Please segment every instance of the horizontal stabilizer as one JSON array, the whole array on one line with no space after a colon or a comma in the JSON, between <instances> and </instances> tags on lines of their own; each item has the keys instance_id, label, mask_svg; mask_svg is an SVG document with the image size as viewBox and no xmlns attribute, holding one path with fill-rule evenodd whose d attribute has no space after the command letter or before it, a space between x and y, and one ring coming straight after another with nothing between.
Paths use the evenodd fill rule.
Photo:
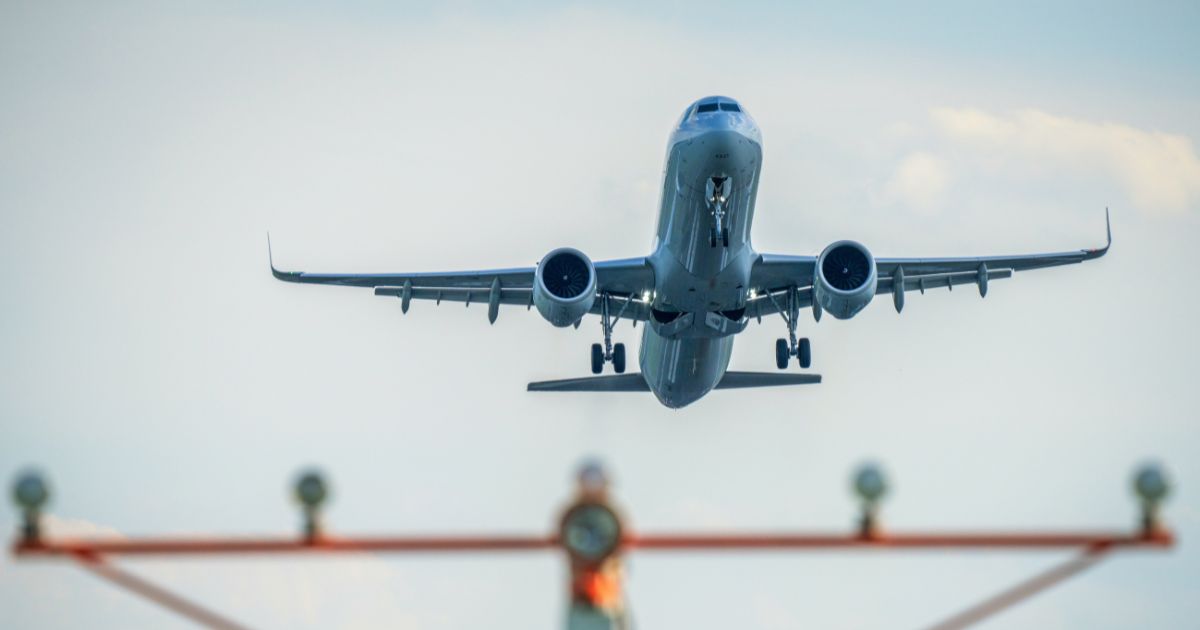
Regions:
<instances>
[{"instance_id":1,"label":"horizontal stabilizer","mask_svg":"<svg viewBox=\"0 0 1200 630\"><path fill-rule=\"evenodd\" d=\"M821 382L821 375L817 374L777 372L749 372L727 371L721 381L716 385L715 389L730 389L764 387L809 384L816 384Z\"/></svg>"},{"instance_id":2,"label":"horizontal stabilizer","mask_svg":"<svg viewBox=\"0 0 1200 630\"><path fill-rule=\"evenodd\" d=\"M528 384L527 391L578 391L601 392L646 392L651 391L640 373L625 374L565 379L549 381L533 382Z\"/></svg>"},{"instance_id":3,"label":"horizontal stabilizer","mask_svg":"<svg viewBox=\"0 0 1200 630\"><path fill-rule=\"evenodd\" d=\"M533 382L528 384L527 391L601 392L649 392L649 387L640 373L576 378L549 381ZM809 384L821 383L821 376L817 374L774 372L746 372L728 371L714 389L731 389Z\"/></svg>"}]
</instances>

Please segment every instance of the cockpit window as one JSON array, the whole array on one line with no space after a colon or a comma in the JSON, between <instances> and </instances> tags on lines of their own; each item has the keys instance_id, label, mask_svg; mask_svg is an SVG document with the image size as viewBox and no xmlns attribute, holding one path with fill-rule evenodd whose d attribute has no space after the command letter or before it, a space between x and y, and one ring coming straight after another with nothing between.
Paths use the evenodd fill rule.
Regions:
<instances>
[{"instance_id":1,"label":"cockpit window","mask_svg":"<svg viewBox=\"0 0 1200 630\"><path fill-rule=\"evenodd\" d=\"M722 102L719 104L721 112L722 111L741 112L740 107L736 103L726 102Z\"/></svg>"},{"instance_id":2,"label":"cockpit window","mask_svg":"<svg viewBox=\"0 0 1200 630\"><path fill-rule=\"evenodd\" d=\"M718 104L714 102L704 103L697 106L696 113L704 113L715 112L718 108Z\"/></svg>"}]
</instances>

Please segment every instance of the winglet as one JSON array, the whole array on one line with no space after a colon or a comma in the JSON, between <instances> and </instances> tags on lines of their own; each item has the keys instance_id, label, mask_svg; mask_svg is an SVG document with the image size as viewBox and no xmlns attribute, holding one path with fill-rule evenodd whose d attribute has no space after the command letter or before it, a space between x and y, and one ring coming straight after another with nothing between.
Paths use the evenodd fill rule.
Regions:
<instances>
[{"instance_id":1,"label":"winglet","mask_svg":"<svg viewBox=\"0 0 1200 630\"><path fill-rule=\"evenodd\" d=\"M273 256L269 232L268 230L267 234L269 263L272 274L276 279L294 282L298 281L303 272L293 272L281 271L274 266L273 261Z\"/></svg>"},{"instance_id":2,"label":"winglet","mask_svg":"<svg viewBox=\"0 0 1200 630\"><path fill-rule=\"evenodd\" d=\"M1085 250L1084 249L1085 259L1089 259L1098 258L1105 255L1109 249L1112 243L1112 239L1111 226L1109 214L1109 210L1106 206L1106 233L1107 239L1105 247Z\"/></svg>"}]
</instances>

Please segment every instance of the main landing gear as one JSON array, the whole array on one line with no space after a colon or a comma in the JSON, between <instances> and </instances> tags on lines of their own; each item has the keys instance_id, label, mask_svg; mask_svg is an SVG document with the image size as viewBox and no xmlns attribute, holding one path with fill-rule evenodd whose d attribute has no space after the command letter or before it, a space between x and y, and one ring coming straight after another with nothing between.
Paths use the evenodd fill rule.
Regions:
<instances>
[{"instance_id":1,"label":"main landing gear","mask_svg":"<svg viewBox=\"0 0 1200 630\"><path fill-rule=\"evenodd\" d=\"M800 367L806 369L810 367L812 358L811 341L807 338L797 339L796 332L799 309L798 290L794 287L790 287L786 293L786 304L780 305L773 294L768 293L769 298L784 320L788 330L788 339L779 338L776 342L775 352L777 368L782 370L787 368L791 357L796 357Z\"/></svg>"},{"instance_id":2,"label":"main landing gear","mask_svg":"<svg viewBox=\"0 0 1200 630\"><path fill-rule=\"evenodd\" d=\"M797 341L793 335L790 340L779 338L776 342L776 359L777 367L782 370L787 368L791 355L796 357L801 368L808 369L811 365L811 344L809 338L801 338Z\"/></svg>"},{"instance_id":3,"label":"main landing gear","mask_svg":"<svg viewBox=\"0 0 1200 630\"><path fill-rule=\"evenodd\" d=\"M726 211L725 206L728 196L730 186L728 177L710 177L706 186L706 199L712 214L713 224L710 229L709 236L710 247L716 247L719 241L723 247L729 247L729 229L725 222Z\"/></svg>"},{"instance_id":4,"label":"main landing gear","mask_svg":"<svg viewBox=\"0 0 1200 630\"><path fill-rule=\"evenodd\" d=\"M601 305L601 321L603 332L603 345L597 342L591 346L591 368L593 374L600 374L606 362L612 362L614 371L618 374L624 373L626 368L626 349L623 343L613 344L611 340L612 330L632 300L627 297L615 316L610 316L611 297L607 292L600 295Z\"/></svg>"}]
</instances>

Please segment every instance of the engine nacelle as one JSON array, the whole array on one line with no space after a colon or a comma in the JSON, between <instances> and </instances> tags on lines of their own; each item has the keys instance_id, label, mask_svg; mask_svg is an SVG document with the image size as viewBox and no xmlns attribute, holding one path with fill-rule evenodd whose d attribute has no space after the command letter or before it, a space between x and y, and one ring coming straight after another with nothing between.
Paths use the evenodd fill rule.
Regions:
<instances>
[{"instance_id":1,"label":"engine nacelle","mask_svg":"<svg viewBox=\"0 0 1200 630\"><path fill-rule=\"evenodd\" d=\"M574 324L590 311L595 299L596 277L594 266L587 256L574 248L559 248L550 252L540 261L535 272L533 287L533 302L540 314L555 327L565 327Z\"/></svg>"},{"instance_id":2,"label":"engine nacelle","mask_svg":"<svg viewBox=\"0 0 1200 630\"><path fill-rule=\"evenodd\" d=\"M839 319L849 319L866 307L875 296L877 284L877 271L873 256L861 243L845 240L836 242L827 247L817 259L813 289L813 299L820 309Z\"/></svg>"}]
</instances>

